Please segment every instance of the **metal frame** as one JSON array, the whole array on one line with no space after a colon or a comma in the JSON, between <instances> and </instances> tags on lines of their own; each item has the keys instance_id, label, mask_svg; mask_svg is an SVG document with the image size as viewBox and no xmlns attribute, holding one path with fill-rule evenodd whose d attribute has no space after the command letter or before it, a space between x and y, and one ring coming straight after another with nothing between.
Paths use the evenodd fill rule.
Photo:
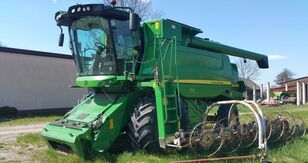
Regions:
<instances>
[{"instance_id":1,"label":"metal frame","mask_svg":"<svg viewBox=\"0 0 308 163\"><path fill-rule=\"evenodd\" d=\"M256 118L257 119L258 129L258 148L263 150L263 154L262 157L266 157L268 152L267 145L266 126L266 119L262 111L259 107L258 104L252 101L244 100L246 101L235 100L232 100L228 101L222 101L216 102L209 106L206 111L205 114L205 121L206 121L208 114L213 107L216 106L227 104L241 104L245 106L250 109ZM232 105L231 107L233 107Z\"/></svg>"}]
</instances>

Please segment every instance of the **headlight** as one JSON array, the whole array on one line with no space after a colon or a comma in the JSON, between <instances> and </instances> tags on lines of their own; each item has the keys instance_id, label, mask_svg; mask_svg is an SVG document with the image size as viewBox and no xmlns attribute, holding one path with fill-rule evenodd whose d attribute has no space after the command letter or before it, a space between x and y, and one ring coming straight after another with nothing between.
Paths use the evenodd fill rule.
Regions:
<instances>
[{"instance_id":1,"label":"headlight","mask_svg":"<svg viewBox=\"0 0 308 163\"><path fill-rule=\"evenodd\" d=\"M58 22L61 17L65 14L67 13L63 11L58 11L55 15L55 20Z\"/></svg>"}]
</instances>

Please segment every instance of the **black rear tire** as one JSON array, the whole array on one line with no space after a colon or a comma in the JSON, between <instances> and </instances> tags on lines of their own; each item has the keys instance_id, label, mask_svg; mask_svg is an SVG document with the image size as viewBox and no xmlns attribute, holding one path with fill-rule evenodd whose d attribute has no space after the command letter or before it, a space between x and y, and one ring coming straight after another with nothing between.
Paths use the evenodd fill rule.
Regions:
<instances>
[{"instance_id":1,"label":"black rear tire","mask_svg":"<svg viewBox=\"0 0 308 163\"><path fill-rule=\"evenodd\" d=\"M186 102L182 101L181 104L181 115L180 120L181 118L180 122L181 128L182 129L185 131L189 130L189 115L187 106Z\"/></svg>"},{"instance_id":2,"label":"black rear tire","mask_svg":"<svg viewBox=\"0 0 308 163\"><path fill-rule=\"evenodd\" d=\"M223 104L225 105L220 105L217 112L217 117L216 121L221 121L222 125L225 127L227 127L229 124L228 125L229 119L228 120L229 116L229 112L231 108L232 110L232 104ZM238 114L239 116L238 110L236 106L233 106L234 107L231 113L232 115L233 113L236 118L237 116L236 120L236 124L237 124L241 123L239 121Z\"/></svg>"},{"instance_id":3,"label":"black rear tire","mask_svg":"<svg viewBox=\"0 0 308 163\"><path fill-rule=\"evenodd\" d=\"M143 97L139 102L135 108L130 120L128 124L127 133L131 141L133 150L137 150L142 149L149 152L155 152L159 150L158 132L157 127L156 107L154 97Z\"/></svg>"}]
</instances>

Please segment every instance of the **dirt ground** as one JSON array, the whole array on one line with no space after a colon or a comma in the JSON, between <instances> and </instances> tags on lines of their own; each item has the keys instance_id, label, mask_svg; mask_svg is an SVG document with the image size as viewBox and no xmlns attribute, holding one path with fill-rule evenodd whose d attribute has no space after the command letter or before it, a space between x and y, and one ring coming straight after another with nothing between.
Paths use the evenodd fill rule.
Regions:
<instances>
[{"instance_id":1,"label":"dirt ground","mask_svg":"<svg viewBox=\"0 0 308 163\"><path fill-rule=\"evenodd\" d=\"M17 143L16 138L18 136L23 134L34 133L40 133L44 125L44 123L38 123L40 124L30 125L10 126L6 126L0 127L0 162L33 162L32 155L38 150L40 150L48 147L38 147L31 145L24 146Z\"/></svg>"}]
</instances>

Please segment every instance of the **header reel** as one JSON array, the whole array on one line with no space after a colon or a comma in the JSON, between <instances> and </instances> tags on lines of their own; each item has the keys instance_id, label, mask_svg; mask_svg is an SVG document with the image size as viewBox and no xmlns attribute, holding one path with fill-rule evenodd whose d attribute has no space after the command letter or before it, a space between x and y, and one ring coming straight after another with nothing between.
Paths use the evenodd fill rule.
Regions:
<instances>
[{"instance_id":1,"label":"header reel","mask_svg":"<svg viewBox=\"0 0 308 163\"><path fill-rule=\"evenodd\" d=\"M259 156L263 161L268 155L268 143L271 144L286 141L296 137L303 137L306 131L304 121L299 117L293 115L289 112L282 113L270 112L265 115L255 102L251 101L245 101L233 100L231 101L222 101L214 103L210 106L208 108L204 116L204 121L198 124L189 132L189 136L182 139L182 147L187 146L196 154L208 157L221 154L229 154L245 148L256 146L262 151ZM213 111L215 107L224 105L231 107L226 109L228 109L228 117L219 118L214 121L210 115ZM234 115L233 113L237 113L238 107L239 107L242 112ZM181 144L178 140L177 144Z\"/></svg>"}]
</instances>

